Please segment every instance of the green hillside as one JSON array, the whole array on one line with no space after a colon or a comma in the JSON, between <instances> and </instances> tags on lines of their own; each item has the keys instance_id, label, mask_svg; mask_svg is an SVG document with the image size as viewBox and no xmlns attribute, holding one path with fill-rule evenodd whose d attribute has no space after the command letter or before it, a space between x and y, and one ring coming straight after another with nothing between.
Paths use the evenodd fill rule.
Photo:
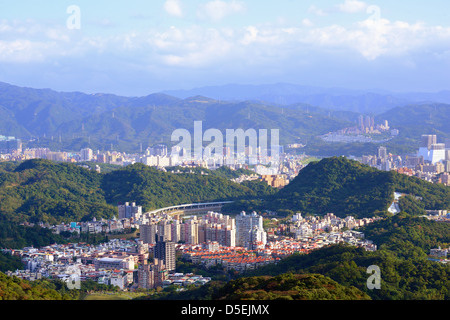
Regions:
<instances>
[{"instance_id":1,"label":"green hillside","mask_svg":"<svg viewBox=\"0 0 450 320\"><path fill-rule=\"evenodd\" d=\"M258 184L244 184L240 185L218 175L206 175L186 173L179 173L163 172L152 167L146 166L142 164L134 164L118 170L113 171L104 175L102 181L101 187L105 194L106 202L116 204L127 199L142 205L145 210L150 210L178 204L193 203L215 201L223 201L241 198L247 199L258 195L257 191L261 191ZM272 190L268 187L264 190L269 193Z\"/></svg>"},{"instance_id":2,"label":"green hillside","mask_svg":"<svg viewBox=\"0 0 450 320\"><path fill-rule=\"evenodd\" d=\"M134 201L146 211L163 207L188 203L240 199L249 199L256 196L273 193L274 189L260 182L245 183L241 185L230 181L226 176L232 176L231 172L221 170L217 172L206 175L186 173L177 174L164 172L138 163L130 166L108 170L104 173L97 173L74 164L53 162L46 160L35 159L17 163L9 162L0 164L0 247L17 248L29 245L42 246L57 242L66 241L62 237L52 234L50 230L37 227L32 228L18 225L23 222L56 224L62 222L83 221L117 216L117 206L118 202Z\"/></svg>"},{"instance_id":3,"label":"green hillside","mask_svg":"<svg viewBox=\"0 0 450 320\"><path fill-rule=\"evenodd\" d=\"M389 121L390 126L400 129L400 136L405 138L409 137L420 143L420 134L437 134L441 139L450 138L450 129L448 125L450 121L450 104L444 104L432 103L430 104L409 105L407 106L394 108L376 117L377 120L381 120L385 119Z\"/></svg>"},{"instance_id":4,"label":"green hillside","mask_svg":"<svg viewBox=\"0 0 450 320\"><path fill-rule=\"evenodd\" d=\"M243 101L237 102L223 102L203 97L191 97L183 100L163 94L153 94L143 97L131 98L105 94L92 95L80 93L57 92L47 89L23 88L0 82L0 132L23 139L28 147L46 146L56 150L74 151L89 146L94 149L110 150L112 144L117 151L137 152L142 144L144 148L158 142L171 143L171 135L174 130L180 128L193 130L194 121L203 121L204 129L215 128L223 132L227 129L280 129L280 140L282 144L293 142L299 138L304 140L317 135L340 129L352 123L345 116L341 118L338 113L329 114L317 109L306 110L299 108L287 108L283 110L275 105ZM31 142L27 141L31 137L37 138Z\"/></svg>"},{"instance_id":5,"label":"green hillside","mask_svg":"<svg viewBox=\"0 0 450 320\"><path fill-rule=\"evenodd\" d=\"M433 184L415 177L411 177L391 171L387 172L378 170L343 157L332 157L308 164L289 185L272 195L263 197L258 201L247 201L243 200L228 206L230 210L236 211L243 210L271 210L292 213L298 211L307 214L324 215L328 213L333 213L340 217L351 215L360 218L364 217L381 216L387 215L387 210L394 200L394 192L400 192L422 198L419 202L422 207L429 210L442 209L440 210L450 209L450 188L440 184ZM423 214L423 210L418 212L415 205L405 210L410 213Z\"/></svg>"},{"instance_id":6,"label":"green hillside","mask_svg":"<svg viewBox=\"0 0 450 320\"><path fill-rule=\"evenodd\" d=\"M356 214L361 217L370 216L375 212L380 213L388 208L393 201L394 189L393 177L390 173L379 171L341 157L339 158L328 158L321 161L311 163L305 168L300 173L291 183L274 196L270 204L275 208L291 209L314 214L324 214L332 212L341 217L351 214Z\"/></svg>"},{"instance_id":7,"label":"green hillside","mask_svg":"<svg viewBox=\"0 0 450 320\"><path fill-rule=\"evenodd\" d=\"M342 285L328 277L318 274L302 274L285 273L274 276L255 276L243 277L226 282L222 281L212 281L198 288L192 288L187 291L177 292L173 290L168 290L138 298L138 300L199 300L226 301L255 300L259 301L284 300L370 300L370 296L355 287Z\"/></svg>"},{"instance_id":8,"label":"green hillside","mask_svg":"<svg viewBox=\"0 0 450 320\"><path fill-rule=\"evenodd\" d=\"M88 170L74 164L53 162L46 160L35 159L23 162L21 164L13 163L0 165L0 215L12 221L20 222L27 221L36 223L41 221L52 223L60 222L81 221L94 218L110 218L118 213L116 207L119 202L134 201L143 206L144 210L149 210L166 206L195 202L215 201L239 198L247 198L257 195L256 190L261 193L261 187L258 183L241 185L230 181L226 176L232 174L226 171L222 171L207 175L184 173L177 174L163 171L138 163L99 174L93 170ZM271 188L267 187L263 189L271 193Z\"/></svg>"},{"instance_id":9,"label":"green hillside","mask_svg":"<svg viewBox=\"0 0 450 320\"><path fill-rule=\"evenodd\" d=\"M72 300L73 298L71 295L65 292L56 290L55 286L46 281L40 281L32 282L20 279L16 277L9 277L0 272L0 300Z\"/></svg>"},{"instance_id":10,"label":"green hillside","mask_svg":"<svg viewBox=\"0 0 450 320\"><path fill-rule=\"evenodd\" d=\"M283 274L273 277L268 276L248 277L230 281L213 296L213 300L370 300L368 295L353 287L348 287L341 285L327 277L315 274Z\"/></svg>"},{"instance_id":11,"label":"green hillside","mask_svg":"<svg viewBox=\"0 0 450 320\"><path fill-rule=\"evenodd\" d=\"M21 222L27 221L35 223L42 221L52 223L61 222L80 221L94 217L101 218L111 217L116 213L117 209L106 202L101 186L102 176L94 171L87 170L73 164L59 163L43 160L28 160L13 168L0 168L0 215L7 217L10 221Z\"/></svg>"}]
</instances>

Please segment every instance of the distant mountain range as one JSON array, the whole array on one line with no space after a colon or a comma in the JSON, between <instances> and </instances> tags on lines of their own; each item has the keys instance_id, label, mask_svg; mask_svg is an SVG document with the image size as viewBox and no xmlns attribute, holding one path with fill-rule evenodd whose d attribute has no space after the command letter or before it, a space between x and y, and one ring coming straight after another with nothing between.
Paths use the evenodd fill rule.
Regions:
<instances>
[{"instance_id":1,"label":"distant mountain range","mask_svg":"<svg viewBox=\"0 0 450 320\"><path fill-rule=\"evenodd\" d=\"M380 114L394 107L403 106L409 104L428 103L432 102L443 103L450 103L450 91L443 91L435 93L413 92L409 93L396 93L383 90L353 90L341 88L325 88L299 85L284 83L277 84L257 85L246 85L232 84L221 86L212 86L202 87L190 90L182 90L164 91L164 93L180 98L185 98L190 96L199 95L207 96L215 99L226 100L244 100L261 101L274 104L283 105L290 105L300 102L328 109L346 111L350 111L368 114Z\"/></svg>"},{"instance_id":2,"label":"distant mountain range","mask_svg":"<svg viewBox=\"0 0 450 320\"><path fill-rule=\"evenodd\" d=\"M47 144L53 144L54 149L70 149L75 150L89 145L99 149L109 149L112 143L116 149L137 151L141 142L144 148L158 142L170 143L171 135L175 129L184 128L193 131L194 121L203 121L203 129L216 128L223 132L227 129L280 129L280 139L283 144L336 130L353 124L358 114L344 114L302 104L284 108L268 104L248 101L221 101L201 96L197 96L181 99L161 93L156 93L143 97L124 97L106 94L91 94L57 92L47 89L22 88L0 82L0 134L19 137L27 140L33 137Z\"/></svg>"},{"instance_id":3,"label":"distant mountain range","mask_svg":"<svg viewBox=\"0 0 450 320\"><path fill-rule=\"evenodd\" d=\"M198 89L205 95L197 95L197 91L178 92L179 97L165 93L155 93L142 97L126 97L109 94L88 94L77 92L58 92L48 89L24 88L0 82L0 135L15 136L25 141L34 140L26 146L46 146L54 150L77 151L85 147L102 150L119 150L129 152L136 152L156 143L171 143L171 133L178 128L193 130L194 121L203 121L203 129L216 128L223 132L227 129L280 129L280 144L299 143L319 146L309 150L318 151L322 145L316 136L355 125L359 115L377 108L377 119L386 119L398 126L409 124L401 133L408 133L409 142L413 144L425 133L436 131L444 137L450 137L450 129L445 125L450 105L437 103L405 106L410 99L435 99L439 101L450 101L450 93L432 94L411 94L407 96L395 96L385 93L366 93L343 89L330 89L326 94L324 89L283 84L262 86L245 86L235 85ZM338 145L327 155L342 154ZM352 155L360 153L368 147L364 146ZM409 113L409 107L417 111ZM430 117L435 121L429 122Z\"/></svg>"}]
</instances>

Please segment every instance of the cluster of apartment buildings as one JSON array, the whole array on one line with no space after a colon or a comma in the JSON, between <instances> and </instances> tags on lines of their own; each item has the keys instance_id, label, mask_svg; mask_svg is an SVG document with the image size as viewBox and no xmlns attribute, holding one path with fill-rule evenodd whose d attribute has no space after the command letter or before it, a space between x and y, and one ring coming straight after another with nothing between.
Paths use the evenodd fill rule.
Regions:
<instances>
[{"instance_id":1,"label":"cluster of apartment buildings","mask_svg":"<svg viewBox=\"0 0 450 320\"><path fill-rule=\"evenodd\" d=\"M306 236L306 237L325 232L337 232L345 228L350 230L362 227L379 219L378 217L357 219L351 216L348 216L344 218L340 218L332 213L327 213L324 217L310 216L302 217L302 213L295 213L291 219L290 229L290 233L293 234L296 239L300 239Z\"/></svg>"},{"instance_id":2,"label":"cluster of apartment buildings","mask_svg":"<svg viewBox=\"0 0 450 320\"><path fill-rule=\"evenodd\" d=\"M45 278L53 279L57 279L68 282L71 276L76 274L80 281L91 280L104 284L112 284L124 290L128 284L133 282L134 270L135 263L139 260L136 250L137 245L132 242L120 240L111 240L110 242L101 244L96 246L80 243L68 244L56 244L40 248L28 247L18 250L3 250L21 258L25 268L23 270L9 271L6 274L29 280L33 280Z\"/></svg>"},{"instance_id":3,"label":"cluster of apartment buildings","mask_svg":"<svg viewBox=\"0 0 450 320\"><path fill-rule=\"evenodd\" d=\"M139 226L140 234L140 239L146 243L155 244L158 238L167 241L178 243L184 243L194 245L207 242L216 242L223 246L230 247L239 246L251 249L261 245L265 245L267 241L267 234L263 227L263 218L255 213L247 214L243 212L235 218L215 212L209 212L202 216L188 216L182 218L178 215L154 218Z\"/></svg>"},{"instance_id":4,"label":"cluster of apartment buildings","mask_svg":"<svg viewBox=\"0 0 450 320\"><path fill-rule=\"evenodd\" d=\"M81 243L62 245L57 244L41 248L26 247L21 250L1 250L4 252L20 257L25 269L5 272L10 276L14 276L31 281L46 278L60 280L67 282L72 281L74 274L79 281L93 280L98 283L115 286L122 290L131 290L140 288L148 289L170 285L171 280L180 279L180 274L173 275L175 267L175 246L167 255L173 254L172 266L166 267L164 255L161 260L161 246L148 246L140 241L114 239L96 246ZM192 284L199 285L207 283L210 279L190 274L182 277L184 285ZM149 257L153 257L153 263L149 263ZM144 272L150 268L150 273Z\"/></svg>"},{"instance_id":5,"label":"cluster of apartment buildings","mask_svg":"<svg viewBox=\"0 0 450 320\"><path fill-rule=\"evenodd\" d=\"M106 234L123 233L137 227L133 219L128 218L116 219L115 217L111 219L103 219L98 220L94 217L91 221L64 223L55 225L41 224L41 226L52 230L55 234L59 234L62 232L80 233L101 234Z\"/></svg>"},{"instance_id":6,"label":"cluster of apartment buildings","mask_svg":"<svg viewBox=\"0 0 450 320\"><path fill-rule=\"evenodd\" d=\"M107 234L122 233L139 228L139 220L142 216L142 206L137 206L135 202L130 203L128 202L123 203L125 204L119 203L118 208L118 218L114 217L111 219L106 219L102 218L98 221L95 217L89 221L64 223L53 225L48 224L50 223L38 223L39 226L44 228L51 229L55 234L59 234L62 232L80 233L101 234ZM29 223L24 223L24 225L32 226L35 224Z\"/></svg>"},{"instance_id":7,"label":"cluster of apartment buildings","mask_svg":"<svg viewBox=\"0 0 450 320\"><path fill-rule=\"evenodd\" d=\"M375 219L340 219L329 213L324 218L310 217L303 218L300 213L293 216L289 230L295 237L274 237L271 241L263 227L263 217L253 212L249 214L242 212L233 218L227 215L211 211L202 216L189 216L181 218L177 215L162 214L158 216L153 216L145 223L138 223L140 238L130 241L117 239L95 246L82 243L63 245L57 244L38 249L30 247L19 250L6 250L10 253L21 257L25 266L24 270L17 270L8 274L30 280L44 278L59 279L69 283L75 273L80 281L91 279L99 283L117 286L122 290L149 289L171 285L202 285L211 279L193 275L181 275L176 272L176 252L180 252L184 259L208 267L219 265L225 269L240 272L253 269L270 264L276 264L279 260L296 252L306 253L326 245L343 242L363 247L367 250L376 250L376 246L368 240L364 240L364 235L351 229L370 223ZM136 223L144 221L141 208L134 203L119 204L118 211L122 219L135 219ZM339 232L345 227L351 230ZM82 226L74 226L80 230Z\"/></svg>"},{"instance_id":8,"label":"cluster of apartment buildings","mask_svg":"<svg viewBox=\"0 0 450 320\"><path fill-rule=\"evenodd\" d=\"M219 245L217 242L211 242L209 247L198 245L180 245L179 249L182 253L182 259L183 259L192 263L201 265L207 268L219 265L227 271L233 270L239 272L250 270L263 266L276 263L281 259L277 257L259 255L260 250L251 250L241 247L228 247Z\"/></svg>"},{"instance_id":9,"label":"cluster of apartment buildings","mask_svg":"<svg viewBox=\"0 0 450 320\"><path fill-rule=\"evenodd\" d=\"M355 142L364 143L382 143L388 141L393 137L399 135L399 130L390 128L387 120L383 120L381 124L375 124L374 118L370 116L366 116L360 115L358 119L358 125L353 127L344 128L335 132L331 132L320 137L325 141L330 142L351 143ZM390 136L387 138L379 140L376 140L372 137L375 135L380 135L386 132L388 132Z\"/></svg>"},{"instance_id":10,"label":"cluster of apartment buildings","mask_svg":"<svg viewBox=\"0 0 450 320\"><path fill-rule=\"evenodd\" d=\"M21 161L33 159L45 159L53 161L74 163L88 161L92 161L100 163L105 163L117 165L126 165L134 163L134 157L121 152L111 151L102 152L98 151L94 152L91 148L84 148L77 152L53 151L48 148L28 148L23 150L20 143L20 148L16 148L10 152L0 154L0 158L7 161Z\"/></svg>"},{"instance_id":11,"label":"cluster of apartment buildings","mask_svg":"<svg viewBox=\"0 0 450 320\"><path fill-rule=\"evenodd\" d=\"M368 251L376 251L377 247L372 241L364 239L364 234L360 232L352 230L347 230L343 232L318 232L313 235L302 236L297 239L289 237L283 237L278 240L268 242L264 245L252 250L241 247L227 247L212 243L207 247L200 245L179 245L178 248L182 253L182 258L190 262L201 265L207 268L219 265L227 271L233 270L237 272L242 272L255 269L264 266L272 264L276 264L282 259L296 253L308 254L312 251L331 244L346 243L355 246L361 247Z\"/></svg>"},{"instance_id":12,"label":"cluster of apartment buildings","mask_svg":"<svg viewBox=\"0 0 450 320\"><path fill-rule=\"evenodd\" d=\"M403 157L402 156L389 154L384 146L379 147L376 155L363 156L361 162L378 169L387 171L392 170L411 176L415 176L421 179L434 183L441 183L446 185L450 185L450 138L443 143L437 143L437 135L422 135L421 144L417 154Z\"/></svg>"}]
</instances>

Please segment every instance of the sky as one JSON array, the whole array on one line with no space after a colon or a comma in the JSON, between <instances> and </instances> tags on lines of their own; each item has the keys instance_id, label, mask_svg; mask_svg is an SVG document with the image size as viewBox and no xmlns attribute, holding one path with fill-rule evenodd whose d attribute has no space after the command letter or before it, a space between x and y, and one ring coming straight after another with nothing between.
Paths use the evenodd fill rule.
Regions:
<instances>
[{"instance_id":1,"label":"sky","mask_svg":"<svg viewBox=\"0 0 450 320\"><path fill-rule=\"evenodd\" d=\"M190 89L209 85L290 83L302 85L370 90L380 89L398 92L450 90L450 7L447 0L417 1L413 0L375 1L345 0L328 1L322 0L150 0L107 1L63 0L0 0L0 81L33 88L49 88L59 91L79 91L89 93L110 93L127 96L142 96L165 90Z\"/></svg>"}]
</instances>

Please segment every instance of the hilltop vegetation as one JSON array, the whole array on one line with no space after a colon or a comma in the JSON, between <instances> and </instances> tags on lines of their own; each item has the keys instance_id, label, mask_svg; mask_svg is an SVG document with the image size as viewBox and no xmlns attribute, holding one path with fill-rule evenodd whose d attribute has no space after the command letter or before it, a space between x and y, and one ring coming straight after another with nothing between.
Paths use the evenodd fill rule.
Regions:
<instances>
[{"instance_id":1,"label":"hilltop vegetation","mask_svg":"<svg viewBox=\"0 0 450 320\"><path fill-rule=\"evenodd\" d=\"M16 277L9 277L0 272L0 300L72 300L74 297L66 292L59 292L56 288L56 286L47 281L40 281L32 282L20 279Z\"/></svg>"},{"instance_id":2,"label":"hilltop vegetation","mask_svg":"<svg viewBox=\"0 0 450 320\"><path fill-rule=\"evenodd\" d=\"M35 223L42 221L52 223L60 222L81 221L94 217L101 218L110 218L116 213L117 209L107 203L100 187L102 176L94 171L88 170L72 164L58 163L45 160L29 160L8 169L4 168L0 172L0 215L7 217L10 221L19 222L29 221Z\"/></svg>"},{"instance_id":3,"label":"hilltop vegetation","mask_svg":"<svg viewBox=\"0 0 450 320\"><path fill-rule=\"evenodd\" d=\"M215 128L223 132L227 129L280 129L280 139L282 144L293 142L299 138L303 139L343 128L351 123L346 119L342 119L337 116L290 108L283 110L271 104L247 101L225 102L203 97L195 97L180 99L159 93L143 97L131 98L105 94L68 93L17 87L0 82L0 131L27 140L32 136L40 138L27 144L31 146L49 146L54 150L77 150L89 146L94 149L110 150L112 144L118 150L129 152L137 152L141 142L144 148L160 141L171 144L171 133L180 127L193 131L194 121L203 120L203 130Z\"/></svg>"},{"instance_id":4,"label":"hilltop vegetation","mask_svg":"<svg viewBox=\"0 0 450 320\"><path fill-rule=\"evenodd\" d=\"M324 215L329 212L341 217L351 215L359 218L377 216L388 216L387 210L394 200L394 192L402 192L421 199L417 205L407 204L404 200L402 204L406 212L417 214L423 214L424 210L416 210L421 207L430 210L439 209L443 210L450 209L450 188L440 184L433 184L415 177L411 177L391 171L387 172L378 170L343 157L332 157L311 163L299 172L297 177L277 193L263 197L259 201L253 200L243 200L228 206L229 209L235 211L244 210L248 211L253 210L261 211L269 209L287 214L299 211L306 214Z\"/></svg>"},{"instance_id":5,"label":"hilltop vegetation","mask_svg":"<svg viewBox=\"0 0 450 320\"><path fill-rule=\"evenodd\" d=\"M213 300L370 300L369 296L356 288L343 286L327 277L316 274L283 274L275 276L259 276L242 278L230 281L213 295Z\"/></svg>"},{"instance_id":6,"label":"hilltop vegetation","mask_svg":"<svg viewBox=\"0 0 450 320\"><path fill-rule=\"evenodd\" d=\"M11 221L20 222L27 221L36 223L41 221L50 223L91 220L94 216L98 218L111 218L118 213L116 206L118 202L135 201L146 210L167 206L195 202L216 201L232 199L241 197L246 198L255 196L256 192L251 188L262 191L258 184L235 184L225 177L231 173L219 171L215 174L206 175L183 173L179 174L164 172L139 163L110 171L104 174L89 170L73 164L34 159L18 164L0 165L0 214Z\"/></svg>"},{"instance_id":7,"label":"hilltop vegetation","mask_svg":"<svg viewBox=\"0 0 450 320\"><path fill-rule=\"evenodd\" d=\"M29 245L43 246L57 242L62 243L67 240L61 236L53 234L50 230L41 228L36 226L32 228L18 225L24 222L36 223L41 222L55 224L63 222L84 221L117 216L117 206L119 202L134 201L146 211L168 206L188 203L237 199L247 199L260 195L273 193L274 189L262 183L255 182L239 184L230 181L226 176L232 176L231 172L221 170L216 173L207 175L184 173L178 174L168 173L140 164L136 164L102 173L95 172L74 164L53 162L46 160L35 159L18 163L0 163L0 247L17 248Z\"/></svg>"},{"instance_id":8,"label":"hilltop vegetation","mask_svg":"<svg viewBox=\"0 0 450 320\"><path fill-rule=\"evenodd\" d=\"M235 301L244 300L322 300L370 300L369 296L357 288L344 286L329 278L319 274L298 274L286 273L274 276L262 276L244 277L226 282L222 282L214 281L199 288L180 293L174 292L163 292L153 296L149 296L139 299L166 300L207 300L222 301L231 300Z\"/></svg>"},{"instance_id":9,"label":"hilltop vegetation","mask_svg":"<svg viewBox=\"0 0 450 320\"><path fill-rule=\"evenodd\" d=\"M189 203L216 201L223 201L233 199L254 197L258 194L252 189L252 185L241 185L217 175L207 175L184 173L185 174L166 173L151 167L140 164L136 164L114 171L104 175L102 182L102 188L104 191L107 202L115 204L125 199L129 199L135 201L147 210L155 209L173 205Z\"/></svg>"}]
</instances>

